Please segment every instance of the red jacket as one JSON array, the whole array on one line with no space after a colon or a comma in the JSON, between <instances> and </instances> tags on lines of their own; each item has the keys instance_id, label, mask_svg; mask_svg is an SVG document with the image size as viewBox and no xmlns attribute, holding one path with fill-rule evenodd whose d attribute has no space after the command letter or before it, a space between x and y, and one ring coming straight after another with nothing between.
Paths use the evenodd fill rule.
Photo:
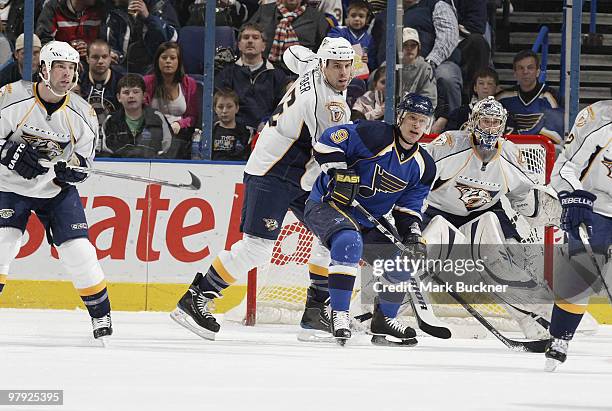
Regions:
<instances>
[{"instance_id":1,"label":"red jacket","mask_svg":"<svg viewBox=\"0 0 612 411\"><path fill-rule=\"evenodd\" d=\"M201 109L200 98L197 91L197 84L195 80L187 75L185 74L180 85L181 89L186 101L187 108L181 119L179 122L181 128L195 127ZM144 77L146 88L145 99L144 103L150 105L153 99L156 83L155 74L149 74Z\"/></svg>"},{"instance_id":2,"label":"red jacket","mask_svg":"<svg viewBox=\"0 0 612 411\"><path fill-rule=\"evenodd\" d=\"M47 0L44 5L36 25L36 33L43 44L53 40L68 42L79 39L83 40L88 44L95 39L99 38L100 30L105 14L103 6L98 4L85 10L78 15L69 9L67 4L67 0Z\"/></svg>"}]
</instances>

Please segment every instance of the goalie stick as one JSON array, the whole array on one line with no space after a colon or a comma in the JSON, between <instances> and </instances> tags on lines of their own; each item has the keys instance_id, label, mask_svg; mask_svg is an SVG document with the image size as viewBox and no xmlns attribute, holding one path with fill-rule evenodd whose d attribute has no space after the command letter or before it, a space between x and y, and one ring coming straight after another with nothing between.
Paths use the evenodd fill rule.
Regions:
<instances>
[{"instance_id":1,"label":"goalie stick","mask_svg":"<svg viewBox=\"0 0 612 411\"><path fill-rule=\"evenodd\" d=\"M601 269L598 264L596 258L589 240L588 232L585 225L581 224L579 227L579 236L592 263L595 267L597 273L602 283L607 294L608 300L612 305L612 296Z\"/></svg>"},{"instance_id":2,"label":"goalie stick","mask_svg":"<svg viewBox=\"0 0 612 411\"><path fill-rule=\"evenodd\" d=\"M176 183L165 180L117 172L99 169L66 164L66 167L82 173L102 175L109 177L142 182L152 184L190 190L199 190L201 187L201 181L195 174L190 171L188 171L192 180L188 183ZM49 161L41 160L40 164L45 167L54 167L55 163Z\"/></svg>"},{"instance_id":3,"label":"goalie stick","mask_svg":"<svg viewBox=\"0 0 612 411\"><path fill-rule=\"evenodd\" d=\"M443 324L433 313L432 307L428 300L428 298L425 294L420 292L420 279L416 274L410 278L410 285L408 295L410 303L417 320L418 327L426 333L437 338L446 339L450 338L452 334L450 329ZM406 251L406 246L398 240L395 236L364 208L356 201L352 204L383 234L401 251ZM366 314L364 321L368 319Z\"/></svg>"},{"instance_id":4,"label":"goalie stick","mask_svg":"<svg viewBox=\"0 0 612 411\"><path fill-rule=\"evenodd\" d=\"M544 340L520 341L510 339L504 336L488 321L475 309L469 304L458 294L451 290L447 290L447 293L461 305L470 314L497 338L509 348L516 351L543 353L550 339ZM380 232L386 236L402 251L406 249L405 245L398 240L393 234L356 201L352 203ZM418 316L424 312L433 316L431 308L427 311L421 311L422 305L415 305L410 294L411 303L420 326L421 318ZM444 282L436 276L432 276L437 283L442 285ZM435 330L440 328L433 325L425 323L426 328L431 327ZM450 338L451 332L447 327L443 327L448 331L448 336L438 338ZM413 276L412 279L418 279L418 276ZM440 321L434 316L435 320ZM420 328L426 332L426 329Z\"/></svg>"}]
</instances>

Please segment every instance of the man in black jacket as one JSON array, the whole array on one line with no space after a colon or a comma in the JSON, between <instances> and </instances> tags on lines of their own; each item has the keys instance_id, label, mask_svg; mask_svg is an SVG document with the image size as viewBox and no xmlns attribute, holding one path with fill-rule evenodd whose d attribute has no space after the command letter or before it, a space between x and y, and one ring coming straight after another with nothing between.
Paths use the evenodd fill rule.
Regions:
<instances>
[{"instance_id":1,"label":"man in black jacket","mask_svg":"<svg viewBox=\"0 0 612 411\"><path fill-rule=\"evenodd\" d=\"M269 61L264 60L263 53L266 47L266 39L262 29L254 24L248 23L241 28L238 38L238 46L241 56L236 62L225 67L216 78L216 89L222 89L226 88L236 91L240 100L237 121L253 129L257 129L259 124L274 111L283 95L283 89L287 81L287 77L283 70L275 68Z\"/></svg>"},{"instance_id":2,"label":"man in black jacket","mask_svg":"<svg viewBox=\"0 0 612 411\"><path fill-rule=\"evenodd\" d=\"M145 83L141 76L129 73L118 82L117 98L122 108L107 118L102 129L102 156L109 155L113 157L148 158L166 158L173 155L169 152L172 144L173 136L165 116L158 111L143 105L145 89Z\"/></svg>"}]
</instances>

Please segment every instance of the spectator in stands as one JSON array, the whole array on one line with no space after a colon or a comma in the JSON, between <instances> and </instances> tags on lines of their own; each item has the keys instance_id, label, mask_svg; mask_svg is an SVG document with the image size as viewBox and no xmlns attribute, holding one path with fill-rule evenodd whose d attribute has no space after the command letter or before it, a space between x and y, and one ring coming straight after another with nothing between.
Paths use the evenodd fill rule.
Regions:
<instances>
[{"instance_id":1,"label":"spectator in stands","mask_svg":"<svg viewBox=\"0 0 612 411\"><path fill-rule=\"evenodd\" d=\"M214 110L218 120L213 126L212 137L212 160L219 160L240 161L248 159L250 152L249 141L252 133L242 124L236 121L236 115L239 110L239 100L238 96L233 90L227 89L220 89L215 94L213 100Z\"/></svg>"},{"instance_id":2,"label":"spectator in stands","mask_svg":"<svg viewBox=\"0 0 612 411\"><path fill-rule=\"evenodd\" d=\"M468 101L472 91L470 90L475 74L481 70L489 66L491 51L489 44L485 38L487 22L487 0L452 0L456 8L459 27L460 39L459 48L463 57L461 66L462 70L464 87L464 101Z\"/></svg>"},{"instance_id":3,"label":"spectator in stands","mask_svg":"<svg viewBox=\"0 0 612 411\"><path fill-rule=\"evenodd\" d=\"M200 97L197 91L197 84L195 80L184 73L180 49L176 42L166 42L159 47L154 59L154 74L146 75L144 79L146 87L145 103L158 110L165 115L179 144L178 153L179 158L191 158L191 143L192 135L196 126L201 108Z\"/></svg>"},{"instance_id":4,"label":"spectator in stands","mask_svg":"<svg viewBox=\"0 0 612 411\"><path fill-rule=\"evenodd\" d=\"M373 74L372 85L372 90L368 91L362 96L358 98L352 108L352 113L351 118L355 120L363 118L369 120L381 120L384 116L385 106L384 102L385 98L385 91L386 69L384 65L376 70Z\"/></svg>"},{"instance_id":5,"label":"spectator in stands","mask_svg":"<svg viewBox=\"0 0 612 411\"><path fill-rule=\"evenodd\" d=\"M402 72L402 83L400 96L410 93L414 93L428 97L436 106L437 100L437 91L435 75L432 66L426 62L420 54L421 45L418 33L414 28L408 27L404 27L402 35L402 55L403 59Z\"/></svg>"},{"instance_id":6,"label":"spectator in stands","mask_svg":"<svg viewBox=\"0 0 612 411\"><path fill-rule=\"evenodd\" d=\"M105 22L103 36L110 45L113 63L122 65L128 72L147 73L151 68L154 56L159 46L164 42L177 40L178 20L174 9L169 1L161 0L114 0L116 7L110 10Z\"/></svg>"},{"instance_id":7,"label":"spectator in stands","mask_svg":"<svg viewBox=\"0 0 612 411\"><path fill-rule=\"evenodd\" d=\"M457 109L450 113L448 118L442 117L438 118L436 122L436 126L441 128L432 128L432 133L438 133L449 130L460 130L464 128L471 112L473 105L479 101L490 96L495 96L498 90L499 82L499 78L497 72L491 68L487 67L477 72L472 82L473 95L469 104L464 104Z\"/></svg>"},{"instance_id":8,"label":"spectator in stands","mask_svg":"<svg viewBox=\"0 0 612 411\"><path fill-rule=\"evenodd\" d=\"M266 39L270 39L263 54L271 63L282 65L282 55L285 50L292 45L300 44L312 50L316 51L329 30L329 26L324 14L312 7L308 7L299 0L279 0L275 3L261 5L250 22L258 25L263 28Z\"/></svg>"},{"instance_id":9,"label":"spectator in stands","mask_svg":"<svg viewBox=\"0 0 612 411\"><path fill-rule=\"evenodd\" d=\"M248 21L259 7L258 0L219 0L217 3L215 19L215 26L229 26L238 28ZM203 26L205 21L206 0L182 0L176 2L181 25L188 26Z\"/></svg>"},{"instance_id":10,"label":"spectator in stands","mask_svg":"<svg viewBox=\"0 0 612 411\"><path fill-rule=\"evenodd\" d=\"M457 19L453 7L444 0L403 0L404 11L403 26L415 28L419 35L421 46L421 54L434 70L437 84L438 103L436 108L437 118L442 114L447 114L461 105L462 89L461 58L461 54L457 47L459 39L459 31ZM386 13L379 13L376 17L372 33L377 50L378 61L384 61L386 53Z\"/></svg>"},{"instance_id":11,"label":"spectator in stands","mask_svg":"<svg viewBox=\"0 0 612 411\"><path fill-rule=\"evenodd\" d=\"M239 122L253 129L258 128L259 124L273 112L283 95L283 88L287 81L287 77L283 70L276 68L268 61L264 60L263 53L266 47L266 39L263 30L255 24L248 23L240 29L238 37L238 48L240 52L240 57L236 62L226 66L215 79L217 89L227 88L235 91L239 97L240 103L237 118Z\"/></svg>"},{"instance_id":12,"label":"spectator in stands","mask_svg":"<svg viewBox=\"0 0 612 411\"><path fill-rule=\"evenodd\" d=\"M556 92L548 86L538 81L540 73L539 67L540 63L539 56L531 50L524 50L517 53L513 60L513 72L518 84L511 88L500 92L496 97L509 112L508 126L511 132L518 134L543 134L556 144L561 144L563 133L563 112L557 100Z\"/></svg>"},{"instance_id":13,"label":"spectator in stands","mask_svg":"<svg viewBox=\"0 0 612 411\"><path fill-rule=\"evenodd\" d=\"M87 54L87 62L88 70L83 72L80 78L80 94L94 109L98 117L98 124L102 125L107 116L115 112L118 108L117 96L118 92L117 85L122 75L111 67L110 47L106 41L102 39L97 39L89 44Z\"/></svg>"},{"instance_id":14,"label":"spectator in stands","mask_svg":"<svg viewBox=\"0 0 612 411\"><path fill-rule=\"evenodd\" d=\"M23 72L23 66L25 58L24 49L24 34L22 33L17 38L15 44L15 50L13 54L14 60L6 65L0 72L0 87L21 80ZM34 33L33 38L32 72L32 80L36 80L40 63L39 62L41 43L40 39Z\"/></svg>"},{"instance_id":15,"label":"spectator in stands","mask_svg":"<svg viewBox=\"0 0 612 411\"><path fill-rule=\"evenodd\" d=\"M145 82L140 75L130 73L121 78L118 83L117 99L121 105L120 109L107 118L103 125L102 142L102 155L109 155L113 157L158 158L171 157L169 152L173 137L165 117L158 111L144 105Z\"/></svg>"},{"instance_id":16,"label":"spectator in stands","mask_svg":"<svg viewBox=\"0 0 612 411\"><path fill-rule=\"evenodd\" d=\"M82 57L86 56L88 44L100 36L101 32L101 24L106 13L104 2L100 0L47 0L44 4L36 25L36 33L40 38L43 45L52 40L68 42L77 50Z\"/></svg>"},{"instance_id":17,"label":"spectator in stands","mask_svg":"<svg viewBox=\"0 0 612 411\"><path fill-rule=\"evenodd\" d=\"M9 0L8 2L4 0L5 6L0 11L0 32L3 32L15 51L15 44L17 35L24 32L24 0ZM34 21L37 21L41 11L43 3L43 0L34 0Z\"/></svg>"},{"instance_id":18,"label":"spectator in stands","mask_svg":"<svg viewBox=\"0 0 612 411\"><path fill-rule=\"evenodd\" d=\"M346 39L353 45L359 44L361 48L362 52L360 53L362 61L367 64L371 71L377 68L375 55L376 49L373 45L373 37L368 31L368 25L371 15L368 4L365 0L353 0L348 6L346 22L346 26L333 27L328 34L329 37L342 37ZM372 53L372 58L369 57Z\"/></svg>"}]
</instances>

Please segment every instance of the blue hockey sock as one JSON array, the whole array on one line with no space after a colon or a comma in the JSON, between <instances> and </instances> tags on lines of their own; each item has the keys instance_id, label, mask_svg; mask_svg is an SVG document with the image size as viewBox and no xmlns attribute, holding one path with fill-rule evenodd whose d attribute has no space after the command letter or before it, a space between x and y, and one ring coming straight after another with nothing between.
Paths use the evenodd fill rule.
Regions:
<instances>
[{"instance_id":1,"label":"blue hockey sock","mask_svg":"<svg viewBox=\"0 0 612 411\"><path fill-rule=\"evenodd\" d=\"M230 284L223 280L223 279L218 273L212 265L207 272L202 278L199 283L199 287L201 291L206 292L213 292L221 295L221 291L228 287Z\"/></svg>"},{"instance_id":2,"label":"blue hockey sock","mask_svg":"<svg viewBox=\"0 0 612 411\"><path fill-rule=\"evenodd\" d=\"M329 286L330 304L333 311L347 311L349 310L352 293L355 280L355 276L338 273L330 273L329 278Z\"/></svg>"},{"instance_id":3,"label":"blue hockey sock","mask_svg":"<svg viewBox=\"0 0 612 411\"><path fill-rule=\"evenodd\" d=\"M311 270L309 273L311 285L310 284L310 289L313 294L311 295L316 301L324 303L329 297L328 276L319 275L314 273Z\"/></svg>"},{"instance_id":4,"label":"blue hockey sock","mask_svg":"<svg viewBox=\"0 0 612 411\"><path fill-rule=\"evenodd\" d=\"M111 310L110 302L108 296L107 288L105 286L102 290L92 295L86 296L81 296L81 300L82 299L89 313L92 318L99 318L103 317L108 314Z\"/></svg>"},{"instance_id":5,"label":"blue hockey sock","mask_svg":"<svg viewBox=\"0 0 612 411\"><path fill-rule=\"evenodd\" d=\"M571 340L583 316L583 313L573 313L566 310L555 304L554 306L549 329L551 336L562 339ZM581 308L579 305L577 308Z\"/></svg>"}]
</instances>

